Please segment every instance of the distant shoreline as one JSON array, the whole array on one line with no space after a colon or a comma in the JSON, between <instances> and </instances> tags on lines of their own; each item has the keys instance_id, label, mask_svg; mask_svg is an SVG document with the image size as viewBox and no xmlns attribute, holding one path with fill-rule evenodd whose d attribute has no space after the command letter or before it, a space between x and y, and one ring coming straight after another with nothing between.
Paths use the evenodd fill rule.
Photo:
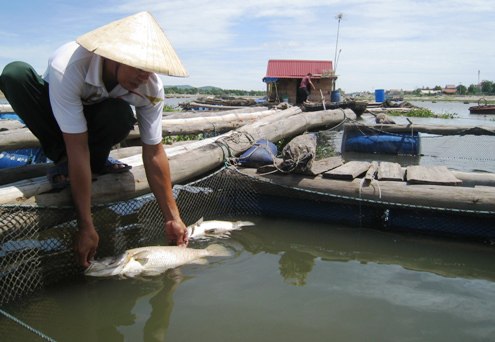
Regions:
<instances>
[{"instance_id":1,"label":"distant shoreline","mask_svg":"<svg viewBox=\"0 0 495 342\"><path fill-rule=\"evenodd\" d=\"M404 101L434 101L457 102L466 102L477 104L480 99L483 98L490 104L495 104L495 95L436 95L404 95ZM185 94L168 94L164 96L167 98L187 98L196 97L199 95ZM4 101L5 97L4 94L0 90L0 99ZM371 102L375 99L371 96L366 98L363 100L366 100ZM248 97L246 96L238 96L241 97Z\"/></svg>"}]
</instances>

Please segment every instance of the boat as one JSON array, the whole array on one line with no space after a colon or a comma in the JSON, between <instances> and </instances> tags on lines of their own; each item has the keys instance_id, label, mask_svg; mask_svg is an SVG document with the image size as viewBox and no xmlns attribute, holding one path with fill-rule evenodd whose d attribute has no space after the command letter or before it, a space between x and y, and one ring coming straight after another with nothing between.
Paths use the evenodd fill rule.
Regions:
<instances>
[{"instance_id":1,"label":"boat","mask_svg":"<svg viewBox=\"0 0 495 342\"><path fill-rule=\"evenodd\" d=\"M478 105L469 107L470 114L495 114L495 105L489 105L486 100L487 99L482 98L478 100Z\"/></svg>"}]
</instances>

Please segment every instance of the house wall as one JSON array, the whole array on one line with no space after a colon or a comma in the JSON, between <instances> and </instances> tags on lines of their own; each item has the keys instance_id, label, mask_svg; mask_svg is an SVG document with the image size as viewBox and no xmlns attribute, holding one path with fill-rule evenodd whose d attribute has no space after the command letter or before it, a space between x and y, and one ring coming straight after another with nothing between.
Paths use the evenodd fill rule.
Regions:
<instances>
[{"instance_id":1,"label":"house wall","mask_svg":"<svg viewBox=\"0 0 495 342\"><path fill-rule=\"evenodd\" d=\"M288 97L288 103L292 104L296 104L297 96L297 89L301 80L302 79L279 79L277 82L277 88L278 94L280 101L283 101L285 97ZM322 91L326 101L330 101L332 86L332 78L323 78L321 79L312 79L313 85L314 83L316 89L311 91L311 93L308 99L310 101L317 102L321 102L320 88ZM274 86L267 86L267 90L269 98L274 101L276 100L275 90Z\"/></svg>"}]
</instances>

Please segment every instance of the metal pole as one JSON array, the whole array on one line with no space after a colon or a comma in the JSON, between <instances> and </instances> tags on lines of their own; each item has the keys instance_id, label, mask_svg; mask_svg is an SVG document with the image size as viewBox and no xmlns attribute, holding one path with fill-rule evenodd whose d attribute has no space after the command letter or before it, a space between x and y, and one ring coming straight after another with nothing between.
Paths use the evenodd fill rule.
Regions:
<instances>
[{"instance_id":1,"label":"metal pole","mask_svg":"<svg viewBox=\"0 0 495 342\"><path fill-rule=\"evenodd\" d=\"M338 24L336 40L335 54L334 61L335 62L337 58L338 44L339 34L340 26L340 22L344 14L340 13L336 16L337 21L338 19ZM336 68L335 67L334 72L336 72Z\"/></svg>"},{"instance_id":2,"label":"metal pole","mask_svg":"<svg viewBox=\"0 0 495 342\"><path fill-rule=\"evenodd\" d=\"M338 19L338 24L336 40L335 52L334 61L334 76L335 78L336 77L337 59L338 43L340 27L340 22L344 14L340 13L336 16L337 21ZM336 90L336 79L334 78L333 81L333 90Z\"/></svg>"}]
</instances>

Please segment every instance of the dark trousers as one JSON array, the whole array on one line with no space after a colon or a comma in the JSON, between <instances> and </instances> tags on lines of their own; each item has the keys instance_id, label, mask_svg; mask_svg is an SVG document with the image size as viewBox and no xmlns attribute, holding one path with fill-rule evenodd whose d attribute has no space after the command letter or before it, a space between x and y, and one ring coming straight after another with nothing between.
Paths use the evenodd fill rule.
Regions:
<instances>
[{"instance_id":1,"label":"dark trousers","mask_svg":"<svg viewBox=\"0 0 495 342\"><path fill-rule=\"evenodd\" d=\"M12 62L5 67L0 77L0 88L16 114L22 119L33 134L37 137L46 156L56 163L66 158L66 150L62 132L54 117L49 98L49 85L35 71L31 66L23 62ZM83 106L83 111L87 121L91 168L93 172L101 171L113 145L117 144L126 138L136 121L132 109L128 103L119 99L108 98L97 104Z\"/></svg>"},{"instance_id":2,"label":"dark trousers","mask_svg":"<svg viewBox=\"0 0 495 342\"><path fill-rule=\"evenodd\" d=\"M305 87L300 87L299 89L298 87L297 97L297 101L296 101L298 104L306 101L310 94L309 90Z\"/></svg>"}]
</instances>

